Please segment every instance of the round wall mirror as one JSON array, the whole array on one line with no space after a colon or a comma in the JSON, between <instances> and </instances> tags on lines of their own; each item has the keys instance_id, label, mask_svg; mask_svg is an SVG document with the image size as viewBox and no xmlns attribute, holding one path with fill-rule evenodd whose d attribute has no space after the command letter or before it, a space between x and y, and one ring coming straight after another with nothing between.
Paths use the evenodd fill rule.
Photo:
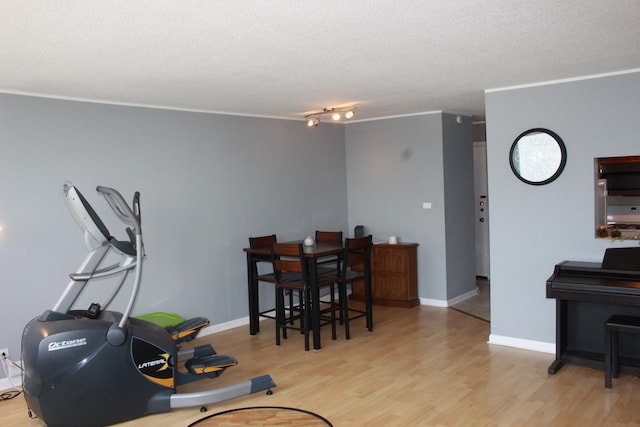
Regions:
<instances>
[{"instance_id":1,"label":"round wall mirror","mask_svg":"<svg viewBox=\"0 0 640 427\"><path fill-rule=\"evenodd\" d=\"M567 154L565 145L560 137L555 133L547 129L539 128L535 128L526 131L519 135L512 144L509 156L509 160L512 171L520 180L528 184L535 185L542 185L550 183L559 177L565 167Z\"/></svg>"}]
</instances>

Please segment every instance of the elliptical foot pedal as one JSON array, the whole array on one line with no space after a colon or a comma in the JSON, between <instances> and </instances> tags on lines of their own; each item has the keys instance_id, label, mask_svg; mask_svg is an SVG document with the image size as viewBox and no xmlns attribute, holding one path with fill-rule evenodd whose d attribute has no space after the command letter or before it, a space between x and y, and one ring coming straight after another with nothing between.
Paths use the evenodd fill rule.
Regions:
<instances>
[{"instance_id":1,"label":"elliptical foot pedal","mask_svg":"<svg viewBox=\"0 0 640 427\"><path fill-rule=\"evenodd\" d=\"M210 324L209 320L203 317L198 317L186 320L176 325L168 326L165 328L171 335L173 340L177 343L185 342L194 339L200 330Z\"/></svg>"},{"instance_id":2,"label":"elliptical foot pedal","mask_svg":"<svg viewBox=\"0 0 640 427\"><path fill-rule=\"evenodd\" d=\"M194 358L185 362L185 367L191 374L198 375L206 375L212 377L219 376L223 371L229 367L237 365L238 363L236 359L232 357L224 355L213 355L203 358Z\"/></svg>"}]
</instances>

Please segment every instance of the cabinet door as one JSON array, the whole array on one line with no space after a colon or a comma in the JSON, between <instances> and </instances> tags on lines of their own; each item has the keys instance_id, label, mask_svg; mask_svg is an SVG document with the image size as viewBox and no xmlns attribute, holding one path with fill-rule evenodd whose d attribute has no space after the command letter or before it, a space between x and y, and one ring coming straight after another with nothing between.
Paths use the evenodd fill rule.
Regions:
<instances>
[{"instance_id":1,"label":"cabinet door","mask_svg":"<svg viewBox=\"0 0 640 427\"><path fill-rule=\"evenodd\" d=\"M388 273L407 274L407 250L402 247L398 247L390 248L382 247L374 249L373 264L373 271L377 273Z\"/></svg>"},{"instance_id":2,"label":"cabinet door","mask_svg":"<svg viewBox=\"0 0 640 427\"><path fill-rule=\"evenodd\" d=\"M394 273L379 273L373 276L372 284L373 288L373 295L375 299L406 301L408 298L408 289L406 275Z\"/></svg>"},{"instance_id":3,"label":"cabinet door","mask_svg":"<svg viewBox=\"0 0 640 427\"><path fill-rule=\"evenodd\" d=\"M374 246L372 257L372 284L374 301L382 304L406 307L410 307L420 304L417 295L417 244L398 244L396 245L382 245Z\"/></svg>"}]
</instances>

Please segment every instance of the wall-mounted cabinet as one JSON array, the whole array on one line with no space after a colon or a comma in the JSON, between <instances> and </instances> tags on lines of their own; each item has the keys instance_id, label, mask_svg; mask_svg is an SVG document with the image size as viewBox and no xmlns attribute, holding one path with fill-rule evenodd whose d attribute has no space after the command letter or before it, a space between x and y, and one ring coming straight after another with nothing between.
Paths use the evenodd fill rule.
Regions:
<instances>
[{"instance_id":1,"label":"wall-mounted cabinet","mask_svg":"<svg viewBox=\"0 0 640 427\"><path fill-rule=\"evenodd\" d=\"M640 239L640 156L624 156L622 157L595 158L596 172L595 195L596 207L595 212L597 237L605 238L630 239Z\"/></svg>"}]
</instances>

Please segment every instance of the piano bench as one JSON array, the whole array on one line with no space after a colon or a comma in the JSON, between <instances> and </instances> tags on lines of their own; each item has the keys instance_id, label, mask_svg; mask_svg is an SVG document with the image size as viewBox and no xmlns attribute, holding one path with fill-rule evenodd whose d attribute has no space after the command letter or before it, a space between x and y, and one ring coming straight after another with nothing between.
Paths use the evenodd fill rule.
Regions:
<instances>
[{"instance_id":1,"label":"piano bench","mask_svg":"<svg viewBox=\"0 0 640 427\"><path fill-rule=\"evenodd\" d=\"M640 334L640 317L629 316L625 315L612 315L605 323L605 388L611 388L611 377L618 378L618 334L621 332L625 333Z\"/></svg>"}]
</instances>

